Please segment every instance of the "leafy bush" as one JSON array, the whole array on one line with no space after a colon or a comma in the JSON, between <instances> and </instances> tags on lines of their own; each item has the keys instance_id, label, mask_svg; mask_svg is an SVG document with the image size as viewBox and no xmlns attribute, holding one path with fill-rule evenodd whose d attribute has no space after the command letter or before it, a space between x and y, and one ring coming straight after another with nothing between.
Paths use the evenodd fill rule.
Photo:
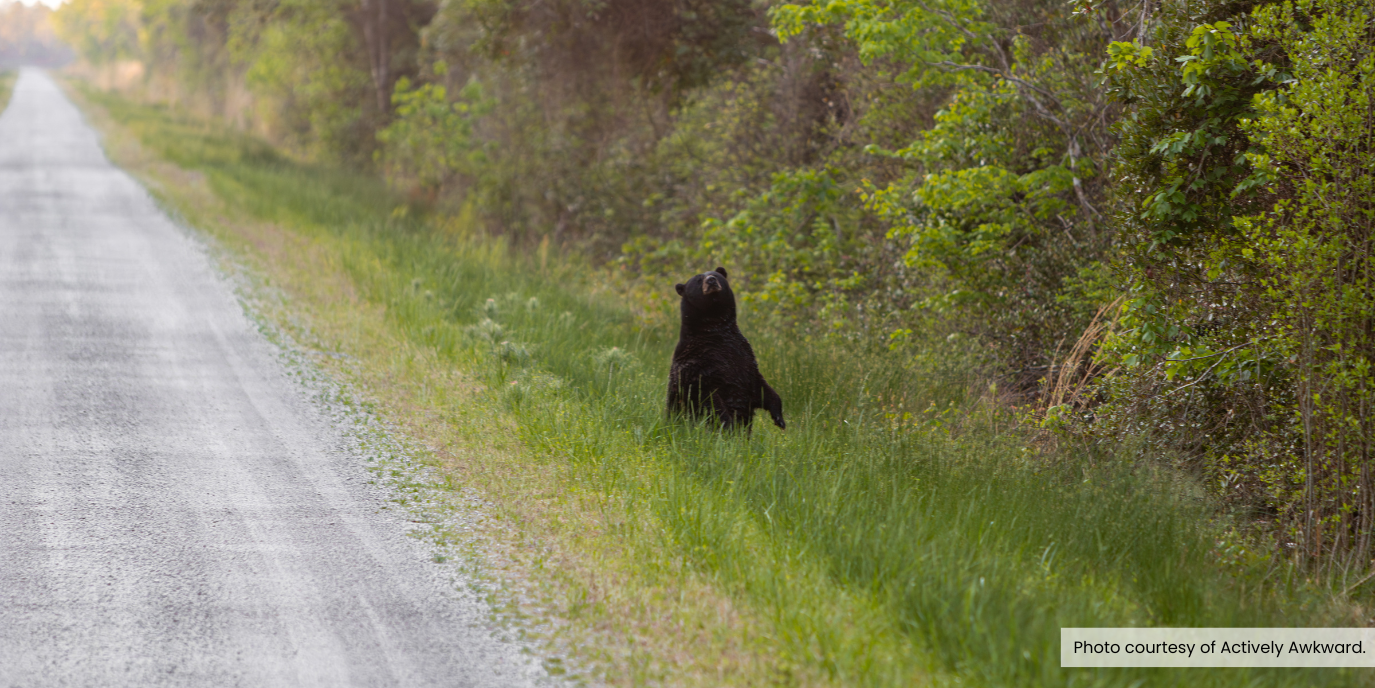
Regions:
<instances>
[{"instance_id":1,"label":"leafy bush","mask_svg":"<svg viewBox=\"0 0 1375 688\"><path fill-rule=\"evenodd\" d=\"M1105 357L1122 372L1108 387L1112 403L1102 411L1105 430L1144 432L1199 459L1223 491L1241 503L1268 509L1289 526L1284 539L1299 543L1306 554L1337 553L1368 561L1375 502L1371 502L1372 377L1371 224L1372 216L1369 152L1375 139L1371 99L1375 86L1375 25L1368 4L1337 0L1221 7L1200 14L1183 5L1166 15L1155 46L1118 45L1109 71L1118 93L1138 108L1123 128L1124 244L1128 250L1121 267L1131 280L1130 297Z\"/></svg>"},{"instance_id":2,"label":"leafy bush","mask_svg":"<svg viewBox=\"0 0 1375 688\"><path fill-rule=\"evenodd\" d=\"M1059 17L1048 5L1032 2L987 7L969 3L882 3L857 0L773 8L774 27L782 37L815 45L844 44L831 73L838 75L837 98L853 105L847 121L835 121L831 144L819 161L778 172L765 190L741 189L748 200L705 216L698 239L704 252L716 252L766 278L744 284L746 297L775 304L795 321L865 339L899 342L915 330L941 327L970 334L993 349L1015 392L1032 392L1058 361L1058 349L1087 326L1098 305L1081 285L1108 248L1108 234L1100 212L1104 177L1095 164L1113 144L1106 125L1116 113L1097 86L1092 55L1106 44L1106 37L1081 17ZM887 88L904 88L927 106L945 104L934 116L902 122L860 73L888 74Z\"/></svg>"},{"instance_id":3,"label":"leafy bush","mask_svg":"<svg viewBox=\"0 0 1375 688\"><path fill-rule=\"evenodd\" d=\"M458 181L467 189L473 186L487 160L483 142L475 136L475 121L492 111L493 103L485 94L480 81L470 81L451 103L445 86L437 84L423 84L413 87L408 78L399 79L392 100L396 110L395 119L377 135L382 147L378 154L392 179L412 180L432 198L444 185ZM447 64L440 62L433 66L434 74L441 77L447 73Z\"/></svg>"}]
</instances>

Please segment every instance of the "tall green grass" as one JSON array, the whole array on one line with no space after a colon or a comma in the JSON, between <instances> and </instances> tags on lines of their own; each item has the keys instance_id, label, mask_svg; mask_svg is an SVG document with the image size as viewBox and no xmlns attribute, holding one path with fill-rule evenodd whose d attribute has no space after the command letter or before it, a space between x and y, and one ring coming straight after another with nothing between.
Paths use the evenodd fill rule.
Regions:
<instances>
[{"instance_id":1,"label":"tall green grass","mask_svg":"<svg viewBox=\"0 0 1375 688\"><path fill-rule=\"evenodd\" d=\"M763 326L763 315L745 308L740 316L766 376L784 398L787 432L760 421L752 433L728 434L664 418L665 382L676 330L670 319L641 316L612 291L598 290L594 271L574 261L548 265L493 238L458 238L410 215L380 184L362 175L290 162L260 142L148 107L89 93L150 149L181 166L202 172L217 195L257 216L330 243L367 301L387 306L388 317L406 336L483 381L490 402L509 410L533 459L558 456L575 467L578 482L628 522L652 519L663 539L641 545L668 549L770 621L774 642L798 670L819 671L842 685L906 685L919 680L987 685L1299 685L1360 683L1365 675L1339 670L1072 670L1059 668L1059 631L1064 626L1301 626L1327 623L1321 600L1281 565L1263 582L1222 565L1214 552L1224 526L1188 480L1103 449L1047 455L1030 450L1003 413L971 396L973 355L960 344L937 339L903 355L833 342L809 342ZM646 532L626 527L626 539Z\"/></svg>"}]
</instances>

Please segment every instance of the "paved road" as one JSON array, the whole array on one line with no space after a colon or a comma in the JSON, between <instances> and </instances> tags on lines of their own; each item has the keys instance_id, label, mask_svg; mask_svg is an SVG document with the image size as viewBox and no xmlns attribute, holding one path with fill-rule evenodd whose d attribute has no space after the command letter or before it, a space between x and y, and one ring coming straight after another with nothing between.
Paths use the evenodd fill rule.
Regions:
<instances>
[{"instance_id":1,"label":"paved road","mask_svg":"<svg viewBox=\"0 0 1375 688\"><path fill-rule=\"evenodd\" d=\"M455 595L391 511L356 455L351 455L282 369L194 241L161 214L140 186L109 163L79 113L45 74L25 70L0 121L0 686L501 686L530 684L537 673L517 648L480 629L487 612Z\"/></svg>"}]
</instances>

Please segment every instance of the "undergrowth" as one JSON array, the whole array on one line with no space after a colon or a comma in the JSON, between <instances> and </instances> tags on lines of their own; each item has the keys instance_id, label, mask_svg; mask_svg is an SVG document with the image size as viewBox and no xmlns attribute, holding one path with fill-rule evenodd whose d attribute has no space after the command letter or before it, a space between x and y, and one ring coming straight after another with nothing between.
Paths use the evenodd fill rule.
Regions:
<instances>
[{"instance_id":1,"label":"undergrowth","mask_svg":"<svg viewBox=\"0 0 1375 688\"><path fill-rule=\"evenodd\" d=\"M1060 628L1091 626L1286 626L1353 625L1351 606L1311 588L1285 563L1253 552L1188 478L1127 458L1137 453L1081 446L1047 449L1030 446L1013 417L970 375L981 355L955 340L918 341L901 354L791 336L746 307L740 317L766 376L784 400L788 431L757 422L752 433L728 434L668 420L663 413L667 366L676 337L672 300L631 299L598 270L547 245L526 250L471 231L463 219L419 217L368 176L292 162L261 142L160 109L89 91L85 94L157 155L199 175L226 205L296 234L341 265L362 305L381 309L395 336L432 354L435 368L411 373L423 377L457 369L477 382L480 401L513 422L525 471L538 472L559 463L572 487L596 498L605 535L657 562L665 556L766 621L761 651L772 653L770 676L717 677L724 683L899 685L926 682L990 685L1173 685L1181 670L1059 668ZM1302 685L1359 683L1365 675L1339 670L1193 669L1187 675L1192 685ZM653 573L648 563L615 580L632 588ZM671 672L653 681L681 683Z\"/></svg>"}]
</instances>

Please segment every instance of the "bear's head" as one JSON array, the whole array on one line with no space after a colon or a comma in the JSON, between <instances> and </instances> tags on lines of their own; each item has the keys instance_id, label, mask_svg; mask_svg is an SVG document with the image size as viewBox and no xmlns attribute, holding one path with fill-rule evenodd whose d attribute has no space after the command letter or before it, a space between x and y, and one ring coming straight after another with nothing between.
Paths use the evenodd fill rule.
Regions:
<instances>
[{"instance_id":1,"label":"bear's head","mask_svg":"<svg viewBox=\"0 0 1375 688\"><path fill-rule=\"evenodd\" d=\"M675 289L681 297L681 310L685 321L703 322L720 320L734 322L736 315L735 299L728 280L726 270L718 266L715 270L693 276L686 284L676 284Z\"/></svg>"}]
</instances>

